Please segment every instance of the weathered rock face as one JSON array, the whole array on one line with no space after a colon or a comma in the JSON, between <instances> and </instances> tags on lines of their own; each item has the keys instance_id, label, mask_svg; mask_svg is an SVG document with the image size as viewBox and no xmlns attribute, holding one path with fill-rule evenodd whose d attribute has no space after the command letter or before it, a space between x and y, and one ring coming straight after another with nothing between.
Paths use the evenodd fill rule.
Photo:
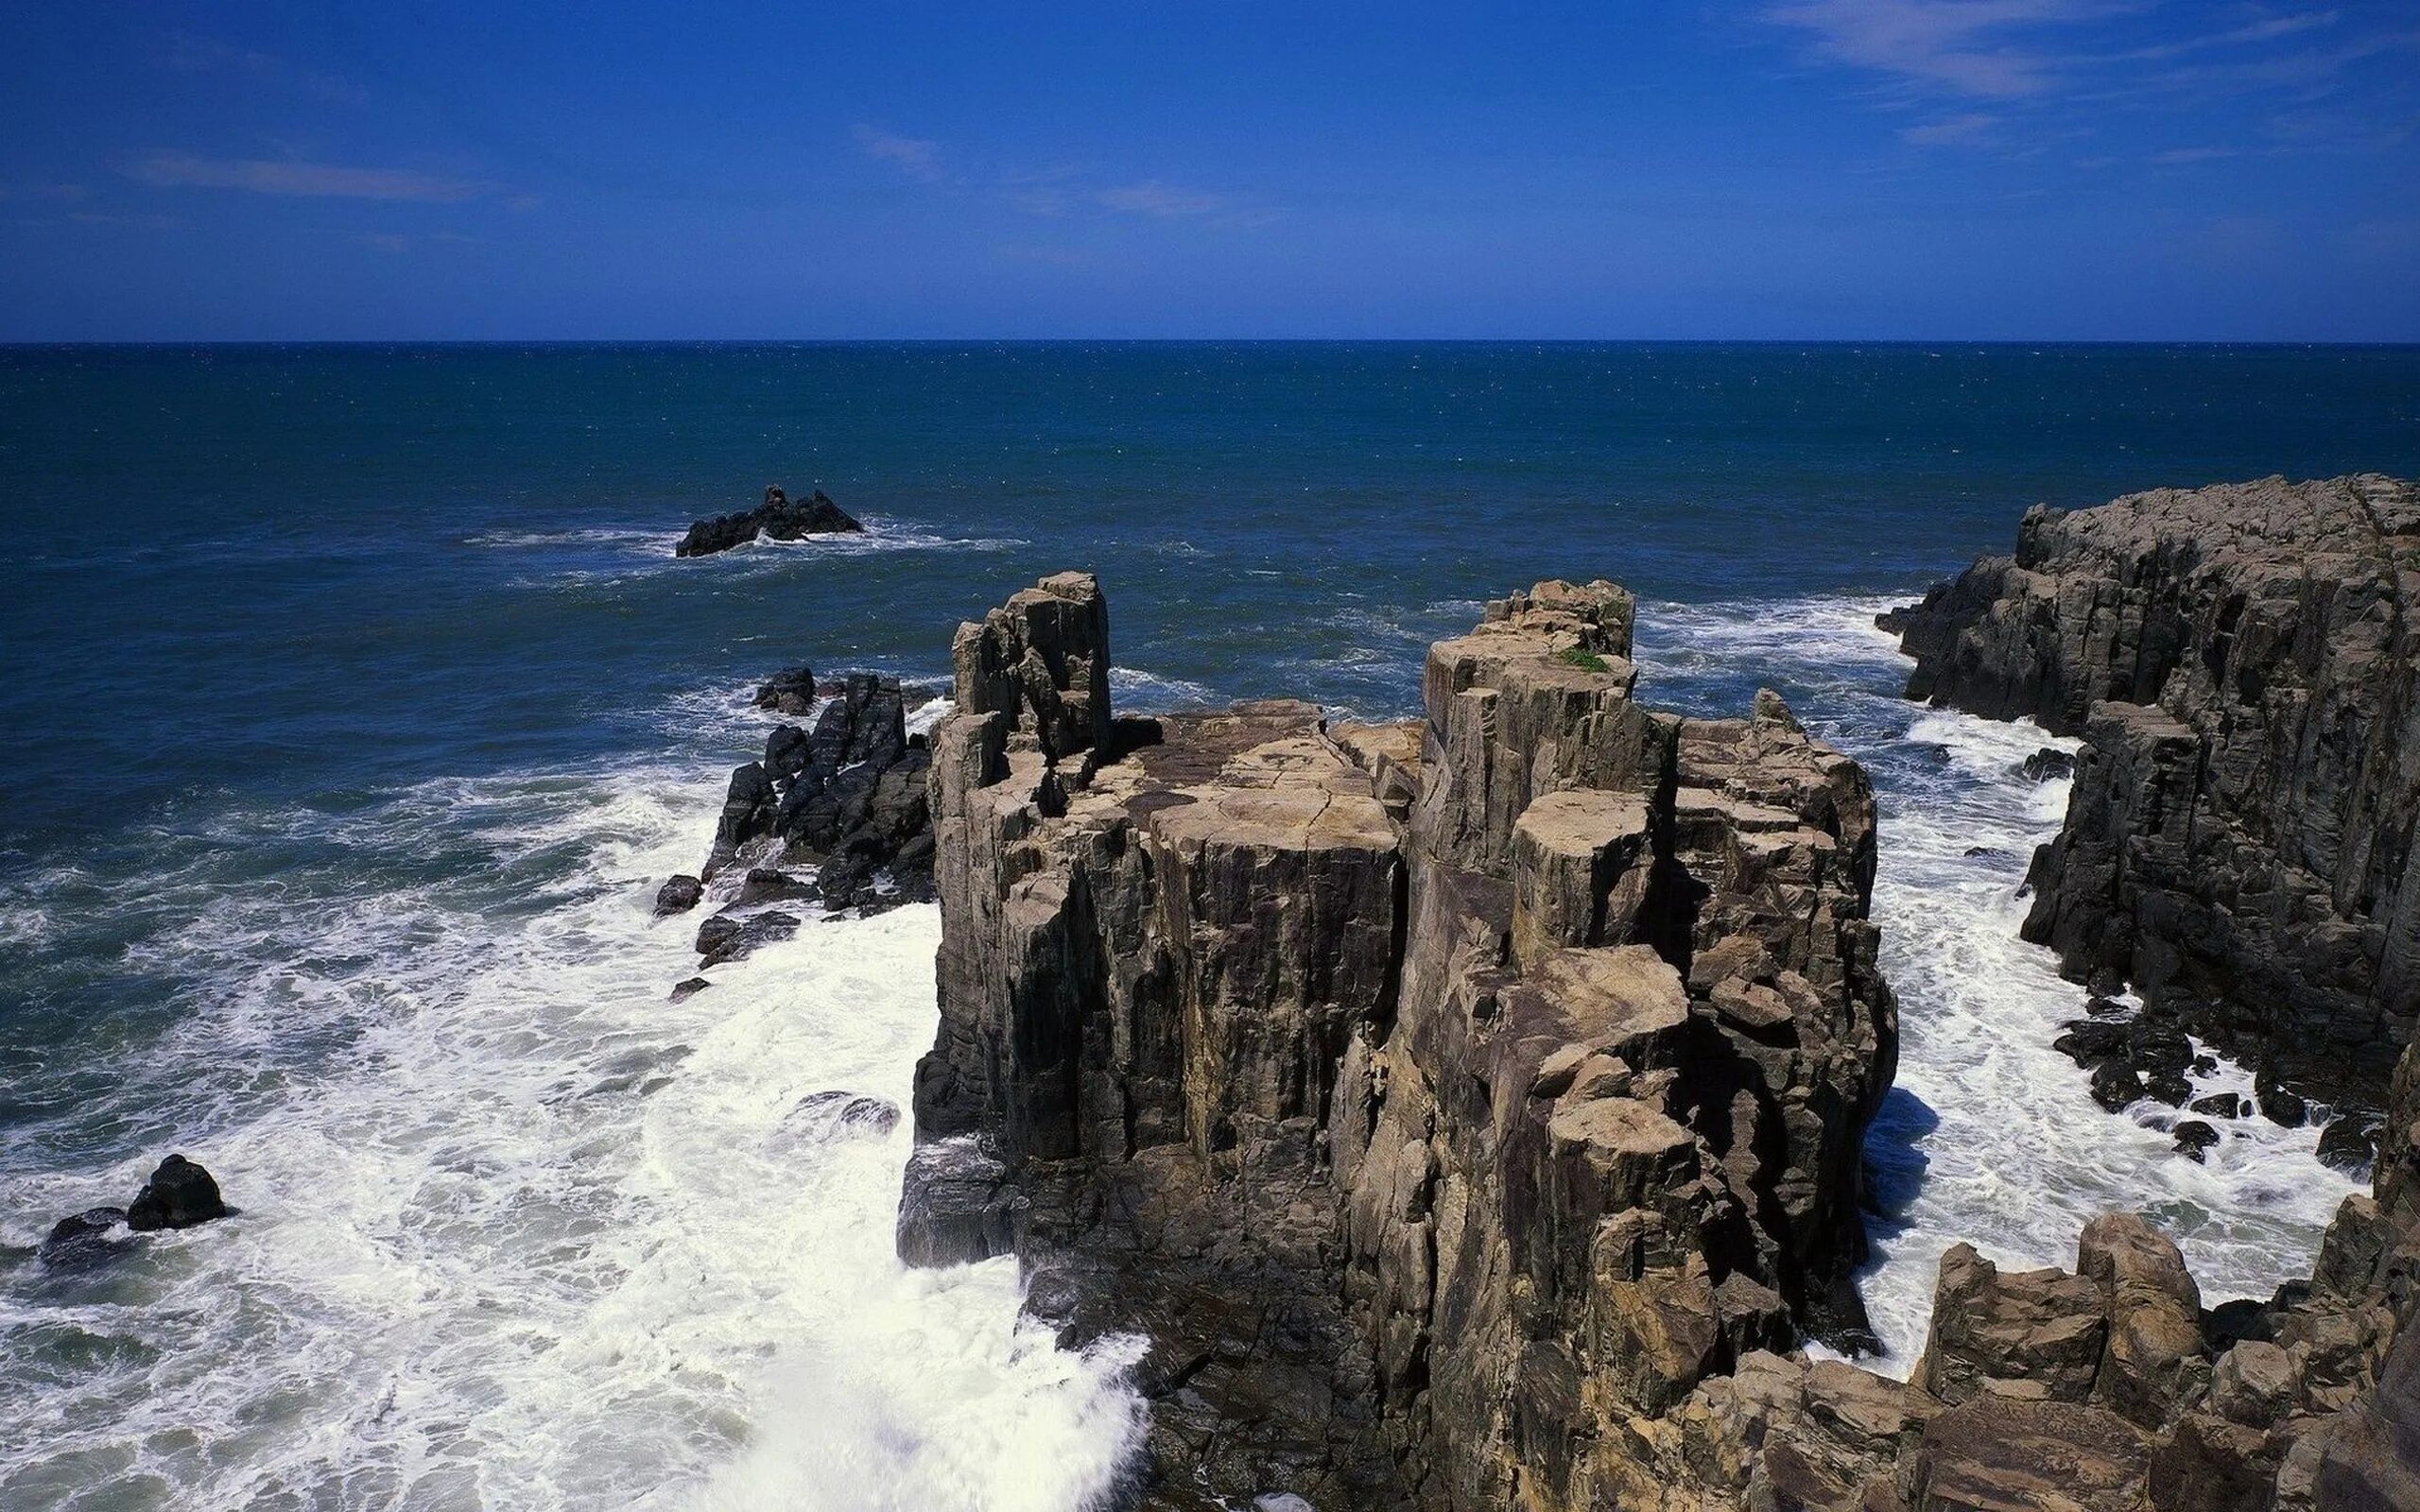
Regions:
<instances>
[{"instance_id":1,"label":"weathered rock face","mask_svg":"<svg viewBox=\"0 0 2420 1512\"><path fill-rule=\"evenodd\" d=\"M1323 1506L1591 1507L1667 1495L1656 1443L1682 1444L1676 1414L1696 1389L1813 1329L1853 1337L1862 1318L1845 1275L1863 1250L1855 1207L1859 1134L1892 1074L1896 1024L1865 913L1875 857L1873 796L1856 765L1812 741L1770 694L1743 720L1685 720L1634 703L1627 593L1551 582L1495 605L1475 633L1431 650L1425 721L1329 729L1311 706L1280 701L1144 722L1111 716L1106 609L1092 578L1063 574L958 634L959 709L936 730L932 784L942 921L940 1035L916 1081L920 1152L902 1212L902 1254L926 1263L1017 1248L1035 1276L1034 1301L1072 1333L1139 1329L1153 1344L1137 1380L1155 1398L1151 1504L1184 1507L1287 1489ZM1847 1437L1896 1444L1901 1387L1876 1382L1871 1420ZM1839 1471L1819 1444L1806 1476Z\"/></svg>"},{"instance_id":2,"label":"weathered rock face","mask_svg":"<svg viewBox=\"0 0 2420 1512\"><path fill-rule=\"evenodd\" d=\"M790 501L779 486L768 486L763 504L756 508L696 521L676 547L676 557L688 558L726 551L763 536L781 541L796 541L814 534L860 533L866 528L818 489L807 500Z\"/></svg>"},{"instance_id":3,"label":"weathered rock face","mask_svg":"<svg viewBox=\"0 0 2420 1512\"><path fill-rule=\"evenodd\" d=\"M2189 491L2161 490L2071 513L2038 507L2024 518L2015 557L1985 558L1915 605L1883 618L1919 662L1908 693L1998 719L2032 715L2052 730L2084 736L2066 826L2036 858L2027 937L2053 946L2070 975L2100 984L2130 980L2150 1002L2181 1010L2196 1031L2339 1102L2346 1086L2374 1104L2420 1012L2420 890L2409 864L2420 796L2420 634L2406 607L2420 591L2420 489L2367 474L2303 485L2278 479Z\"/></svg>"},{"instance_id":4,"label":"weathered rock face","mask_svg":"<svg viewBox=\"0 0 2420 1512\"><path fill-rule=\"evenodd\" d=\"M932 846L926 776L931 752L923 738L906 733L906 713L930 700L930 693L873 673L851 673L823 685L814 727L780 724L769 735L763 759L735 768L708 859L697 879L675 877L659 892L658 912L681 912L702 897L702 885L744 858L752 865L737 902L742 906L786 897L818 896L831 908L885 906L931 898ZM774 862L817 866L812 884L783 872ZM786 699L798 698L795 684L784 684Z\"/></svg>"}]
</instances>

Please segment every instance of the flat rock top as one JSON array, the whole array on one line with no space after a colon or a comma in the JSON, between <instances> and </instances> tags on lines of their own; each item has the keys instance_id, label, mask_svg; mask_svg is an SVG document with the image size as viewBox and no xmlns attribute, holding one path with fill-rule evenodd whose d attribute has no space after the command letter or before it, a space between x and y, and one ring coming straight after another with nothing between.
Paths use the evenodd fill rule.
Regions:
<instances>
[{"instance_id":1,"label":"flat rock top","mask_svg":"<svg viewBox=\"0 0 2420 1512\"><path fill-rule=\"evenodd\" d=\"M1577 856L1590 854L1626 836L1644 836L1649 824L1645 799L1634 794L1596 789L1566 789L1545 794L1531 801L1515 823L1518 833L1549 853Z\"/></svg>"},{"instance_id":2,"label":"flat rock top","mask_svg":"<svg viewBox=\"0 0 2420 1512\"><path fill-rule=\"evenodd\" d=\"M1319 708L1292 699L1239 704L1223 713L1174 715L1159 720L1160 741L1132 750L1097 771L1091 788L1071 805L1071 815L1113 804L1167 844L1205 843L1299 850L1351 849L1391 851L1396 843L1393 826L1373 792L1370 775L1322 732Z\"/></svg>"},{"instance_id":3,"label":"flat rock top","mask_svg":"<svg viewBox=\"0 0 2420 1512\"><path fill-rule=\"evenodd\" d=\"M2192 549L2205 566L2303 562L2316 558L2377 558L2385 548L2420 546L2406 539L2420 533L2420 487L2377 473L2295 483L2280 476L2190 490L2164 489L2125 496L2102 506L2073 511L2040 509L2029 516L2019 555L2020 565L2034 571L2100 570L2161 550Z\"/></svg>"}]
</instances>

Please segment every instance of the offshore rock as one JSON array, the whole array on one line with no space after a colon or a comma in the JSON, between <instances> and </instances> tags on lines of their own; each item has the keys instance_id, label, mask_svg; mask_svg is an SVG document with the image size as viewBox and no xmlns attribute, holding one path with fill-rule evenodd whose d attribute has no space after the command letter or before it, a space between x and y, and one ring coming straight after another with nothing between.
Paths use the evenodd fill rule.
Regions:
<instances>
[{"instance_id":1,"label":"offshore rock","mask_svg":"<svg viewBox=\"0 0 2420 1512\"><path fill-rule=\"evenodd\" d=\"M2148 1002L2180 1008L2196 1033L2325 1097L2374 1106L2420 1011L2420 889L2409 863L2420 797L2420 648L2408 607L2420 585L2420 489L2379 475L2305 483L2273 479L2194 490L2157 490L2073 513L2038 507L2025 515L2014 558L1988 558L1885 621L1917 662L1908 695L1997 718L2033 717L2051 731L2083 736L2066 826L2035 857L2027 936L2055 948L2068 975L2094 984L2130 980Z\"/></svg>"},{"instance_id":2,"label":"offshore rock","mask_svg":"<svg viewBox=\"0 0 2420 1512\"><path fill-rule=\"evenodd\" d=\"M232 1211L224 1202L216 1180L204 1167L177 1153L164 1159L125 1211L128 1228L139 1232L192 1227L229 1215Z\"/></svg>"},{"instance_id":3,"label":"offshore rock","mask_svg":"<svg viewBox=\"0 0 2420 1512\"><path fill-rule=\"evenodd\" d=\"M676 547L676 557L690 558L729 550L763 536L779 541L795 541L813 534L861 533L866 527L818 490L808 499L792 502L779 486L769 486L758 508L696 521Z\"/></svg>"},{"instance_id":4,"label":"offshore rock","mask_svg":"<svg viewBox=\"0 0 2420 1512\"><path fill-rule=\"evenodd\" d=\"M929 1263L1017 1249L1064 1338L1139 1331L1151 1345L1135 1381L1154 1400L1146 1505L1245 1504L1275 1485L1325 1507L1647 1504L1668 1491L1694 1394L1812 1331L1857 1336L1858 1141L1893 1073L1896 1011L1873 962L1874 797L1856 764L1813 741L1770 693L1745 719L1700 720L1647 711L1632 699L1631 595L1609 584L1546 583L1490 606L1486 623L1429 653L1424 721L1331 729L1314 706L1279 699L1146 721L1112 715L1106 602L1088 575L1052 576L957 635L958 709L935 730L931 789L942 915L941 1029L915 1082L919 1149L901 1218L901 1254ZM1872 1481L1926 1409L1903 1388L1843 1367L1824 1376L1871 1426L1809 1442L1781 1484ZM1818 1412L1796 1377L1787 1422Z\"/></svg>"},{"instance_id":5,"label":"offshore rock","mask_svg":"<svg viewBox=\"0 0 2420 1512\"><path fill-rule=\"evenodd\" d=\"M675 874L661 885L652 906L657 917L667 917L687 911L699 904L703 895L703 886L700 878L686 874Z\"/></svg>"}]
</instances>

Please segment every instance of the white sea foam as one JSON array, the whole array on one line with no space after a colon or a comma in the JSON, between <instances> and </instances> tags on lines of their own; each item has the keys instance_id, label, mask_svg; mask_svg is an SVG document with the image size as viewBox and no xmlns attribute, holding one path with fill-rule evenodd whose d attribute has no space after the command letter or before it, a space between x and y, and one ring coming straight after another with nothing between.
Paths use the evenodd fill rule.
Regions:
<instances>
[{"instance_id":1,"label":"white sea foam","mask_svg":"<svg viewBox=\"0 0 2420 1512\"><path fill-rule=\"evenodd\" d=\"M1106 1489L1139 1424L1115 1350L1073 1355L1019 1320L1013 1263L912 1273L893 1259L890 1235L909 1129L871 1136L798 1116L802 1100L835 1088L906 1104L914 1058L931 1040L937 914L929 905L823 925L710 973L712 988L674 1005L665 989L694 968L694 919L652 919L651 884L691 861L718 802L719 782L660 771L426 784L348 818L294 816L373 855L403 846L483 846L490 889L472 898L442 879L293 907L269 889L215 900L129 964L206 981L195 1016L159 1052L196 1071L182 1147L217 1172L240 1217L153 1240L115 1268L85 1280L18 1272L0 1292L0 1332L39 1389L0 1392L0 1504L32 1509L115 1494L126 1505L539 1508L608 1506L1022 1509L1083 1506ZM30 1245L51 1216L127 1195L157 1150L107 1170L52 1169L13 1148L5 1239Z\"/></svg>"}]
</instances>

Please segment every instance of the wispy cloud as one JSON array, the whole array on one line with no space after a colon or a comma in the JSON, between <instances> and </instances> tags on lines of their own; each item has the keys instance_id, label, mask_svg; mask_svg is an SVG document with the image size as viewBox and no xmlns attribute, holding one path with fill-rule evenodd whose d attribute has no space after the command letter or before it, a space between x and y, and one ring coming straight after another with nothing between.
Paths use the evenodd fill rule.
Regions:
<instances>
[{"instance_id":1,"label":"wispy cloud","mask_svg":"<svg viewBox=\"0 0 2420 1512\"><path fill-rule=\"evenodd\" d=\"M2001 116L1990 113L1973 112L1956 115L1900 129L1901 139L1914 146L1945 146L1970 142L1987 133L2001 121Z\"/></svg>"},{"instance_id":2,"label":"wispy cloud","mask_svg":"<svg viewBox=\"0 0 2420 1512\"><path fill-rule=\"evenodd\" d=\"M2239 149L2215 146L2199 146L2163 150L2152 154L2150 160L2154 165L2169 166L2186 165L2235 158L2241 155Z\"/></svg>"},{"instance_id":3,"label":"wispy cloud","mask_svg":"<svg viewBox=\"0 0 2420 1512\"><path fill-rule=\"evenodd\" d=\"M862 152L869 157L890 164L917 181L932 183L943 181L948 176L941 159L941 146L937 142L902 136L861 123L852 128L852 134Z\"/></svg>"},{"instance_id":4,"label":"wispy cloud","mask_svg":"<svg viewBox=\"0 0 2420 1512\"><path fill-rule=\"evenodd\" d=\"M1179 187L1153 179L1141 181L1099 189L1093 197L1096 202L1111 210L1160 218L1195 218L1217 215L1235 207L1230 197L1201 190Z\"/></svg>"},{"instance_id":5,"label":"wispy cloud","mask_svg":"<svg viewBox=\"0 0 2420 1512\"><path fill-rule=\"evenodd\" d=\"M282 160L217 159L164 151L126 168L126 176L152 187L222 189L285 197L335 198L432 203L457 203L493 194L498 186L484 181L434 175L414 170L356 166Z\"/></svg>"},{"instance_id":6,"label":"wispy cloud","mask_svg":"<svg viewBox=\"0 0 2420 1512\"><path fill-rule=\"evenodd\" d=\"M2025 29L2078 21L2107 12L2106 0L1796 0L1768 9L1768 20L1811 34L1817 53L1829 60L1873 70L1912 85L1971 96L2014 98L2039 94L2052 86L2055 60L2014 34Z\"/></svg>"},{"instance_id":7,"label":"wispy cloud","mask_svg":"<svg viewBox=\"0 0 2420 1512\"><path fill-rule=\"evenodd\" d=\"M2405 23L2380 27L2373 16L2332 9L2282 9L2257 4L2214 6L2189 0L1776 0L1762 10L1766 22L1800 36L1811 61L1852 69L1878 85L1876 97L1884 108L1944 112L1898 130L1901 140L1919 146L1970 146L2012 153L2040 149L2046 140L2091 134L2114 107L2231 109L2247 135L2277 135L2279 93L2292 91L2297 104L2344 91L2356 65L2385 53L2420 49L2420 29ZM2246 152L2245 145L2185 147L2137 160L2170 165ZM2256 112L2240 108L2256 97Z\"/></svg>"}]
</instances>

